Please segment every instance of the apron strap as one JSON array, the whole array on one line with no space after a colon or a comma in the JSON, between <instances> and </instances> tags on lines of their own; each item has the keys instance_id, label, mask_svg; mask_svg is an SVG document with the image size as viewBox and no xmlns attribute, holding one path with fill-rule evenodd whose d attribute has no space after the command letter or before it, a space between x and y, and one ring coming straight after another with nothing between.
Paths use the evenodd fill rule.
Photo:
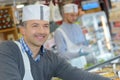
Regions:
<instances>
[{"instance_id":1,"label":"apron strap","mask_svg":"<svg viewBox=\"0 0 120 80\"><path fill-rule=\"evenodd\" d=\"M59 31L64 35L62 36L66 39L65 40L67 47L68 52L78 53L80 50L80 46L82 45L77 45L71 42L70 40L67 36L65 32L60 28L58 28L58 32Z\"/></svg>"},{"instance_id":2,"label":"apron strap","mask_svg":"<svg viewBox=\"0 0 120 80\"><path fill-rule=\"evenodd\" d=\"M21 44L17 41L14 41L14 43L16 43L20 50L23 60L25 72L23 79L24 80L34 80L32 75L31 70L30 62L28 56L26 52L22 50Z\"/></svg>"},{"instance_id":3,"label":"apron strap","mask_svg":"<svg viewBox=\"0 0 120 80\"><path fill-rule=\"evenodd\" d=\"M73 46L74 45L67 36L65 32L60 28L56 29L61 32L63 35L63 36L65 39L67 46L68 47Z\"/></svg>"}]
</instances>

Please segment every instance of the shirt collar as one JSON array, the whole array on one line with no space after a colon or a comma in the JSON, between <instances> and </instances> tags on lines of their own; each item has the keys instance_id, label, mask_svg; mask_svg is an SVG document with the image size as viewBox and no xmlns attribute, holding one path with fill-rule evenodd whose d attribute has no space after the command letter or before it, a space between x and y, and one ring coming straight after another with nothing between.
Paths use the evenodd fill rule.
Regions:
<instances>
[{"instance_id":1,"label":"shirt collar","mask_svg":"<svg viewBox=\"0 0 120 80\"><path fill-rule=\"evenodd\" d=\"M33 58L33 54L29 47L28 46L25 42L23 38L23 36L20 40L20 44L22 45L22 49L30 56ZM41 46L40 50L39 54L40 53L34 60L36 61L40 61L40 55L43 55L45 52L45 50L43 46Z\"/></svg>"}]
</instances>

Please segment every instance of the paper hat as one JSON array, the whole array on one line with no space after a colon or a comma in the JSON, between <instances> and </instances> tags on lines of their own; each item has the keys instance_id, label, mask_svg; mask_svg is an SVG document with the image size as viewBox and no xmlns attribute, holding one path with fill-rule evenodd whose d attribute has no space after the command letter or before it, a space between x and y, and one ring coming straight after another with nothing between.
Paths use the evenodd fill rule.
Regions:
<instances>
[{"instance_id":1,"label":"paper hat","mask_svg":"<svg viewBox=\"0 0 120 80\"><path fill-rule=\"evenodd\" d=\"M74 4L67 4L63 6L64 13L74 13L72 12L78 13L78 5Z\"/></svg>"},{"instance_id":2,"label":"paper hat","mask_svg":"<svg viewBox=\"0 0 120 80\"><path fill-rule=\"evenodd\" d=\"M38 5L32 5L26 6L23 8L22 21L22 22L30 20L42 20L49 21L50 15L50 11L49 7L45 5L40 4Z\"/></svg>"}]
</instances>

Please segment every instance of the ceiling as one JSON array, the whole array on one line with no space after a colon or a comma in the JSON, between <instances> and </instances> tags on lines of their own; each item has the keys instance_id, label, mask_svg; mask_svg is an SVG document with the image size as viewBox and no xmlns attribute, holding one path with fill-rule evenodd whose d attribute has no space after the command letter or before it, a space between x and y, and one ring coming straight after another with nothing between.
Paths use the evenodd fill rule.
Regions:
<instances>
[{"instance_id":1,"label":"ceiling","mask_svg":"<svg viewBox=\"0 0 120 80\"><path fill-rule=\"evenodd\" d=\"M29 3L30 5L31 3L35 3L36 1L41 1L42 2L42 1L50 1L50 0L0 0L0 5L10 5L16 3L16 4L20 4L20 3ZM66 2L68 1L69 2L69 1L77 1L77 0L59 0L59 1ZM82 0L78 0L79 1L81 2ZM54 0L54 1L57 1L57 0ZM84 0L83 1L84 1Z\"/></svg>"},{"instance_id":2,"label":"ceiling","mask_svg":"<svg viewBox=\"0 0 120 80\"><path fill-rule=\"evenodd\" d=\"M0 5L7 5L17 3L15 4L24 3L32 3L36 1L39 1L37 0L0 0Z\"/></svg>"}]
</instances>

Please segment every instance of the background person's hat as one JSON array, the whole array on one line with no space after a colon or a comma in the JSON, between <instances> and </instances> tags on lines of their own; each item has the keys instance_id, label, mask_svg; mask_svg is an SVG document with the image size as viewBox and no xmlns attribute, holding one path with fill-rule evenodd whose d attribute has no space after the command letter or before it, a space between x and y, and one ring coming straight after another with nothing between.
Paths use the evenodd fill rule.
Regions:
<instances>
[{"instance_id":1,"label":"background person's hat","mask_svg":"<svg viewBox=\"0 0 120 80\"><path fill-rule=\"evenodd\" d=\"M74 13L72 12L78 13L78 5L74 4L70 3L72 4L67 4L63 6L64 13Z\"/></svg>"},{"instance_id":2,"label":"background person's hat","mask_svg":"<svg viewBox=\"0 0 120 80\"><path fill-rule=\"evenodd\" d=\"M40 4L36 5L32 5L26 6L23 8L22 21L22 22L30 20L42 20L49 21L50 15L50 10L48 6Z\"/></svg>"}]
</instances>

